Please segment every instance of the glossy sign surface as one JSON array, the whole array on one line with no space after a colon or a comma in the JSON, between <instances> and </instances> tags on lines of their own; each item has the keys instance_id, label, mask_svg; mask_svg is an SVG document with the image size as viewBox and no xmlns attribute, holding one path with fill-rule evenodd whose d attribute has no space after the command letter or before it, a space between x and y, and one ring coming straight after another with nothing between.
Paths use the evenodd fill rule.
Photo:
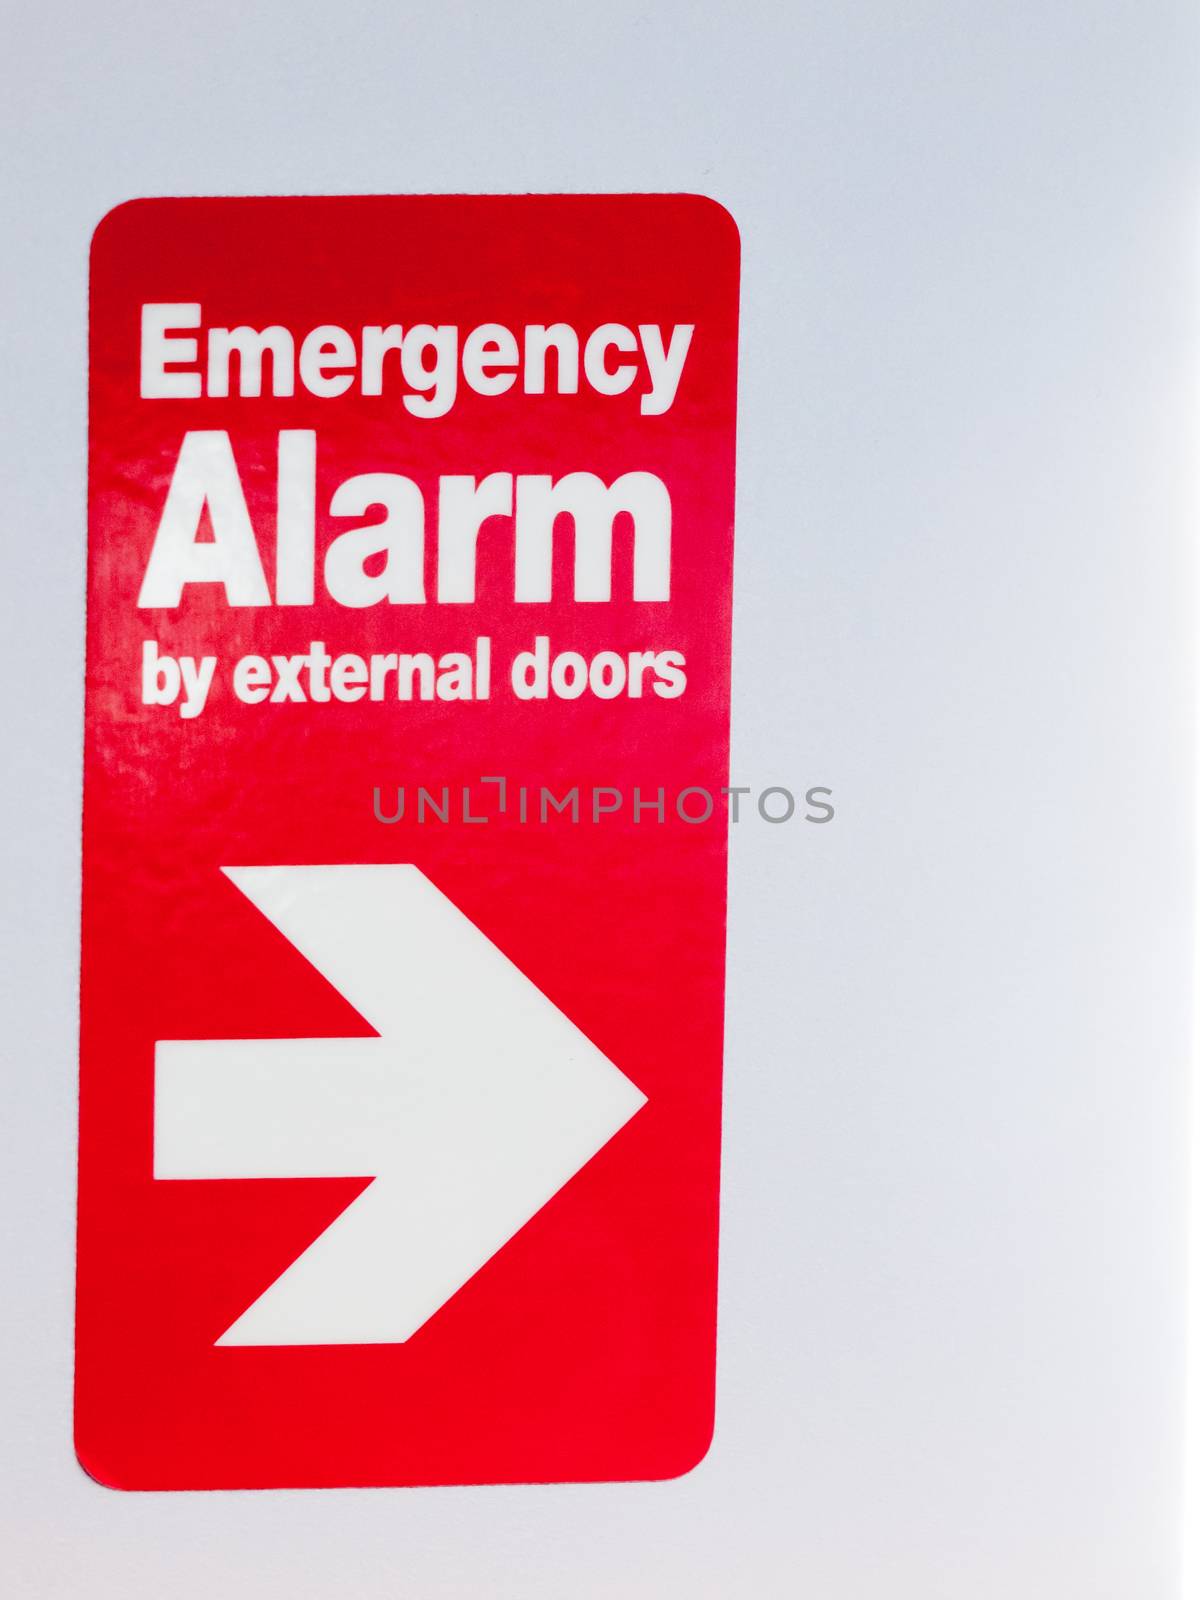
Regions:
<instances>
[{"instance_id":1,"label":"glossy sign surface","mask_svg":"<svg viewBox=\"0 0 1200 1600\"><path fill-rule=\"evenodd\" d=\"M85 771L76 1435L80 1461L100 1481L125 1489L377 1485L656 1478L687 1471L708 1449L714 1400L738 250L734 224L713 202L687 195L136 201L99 226L92 259L89 598Z\"/></svg>"}]
</instances>

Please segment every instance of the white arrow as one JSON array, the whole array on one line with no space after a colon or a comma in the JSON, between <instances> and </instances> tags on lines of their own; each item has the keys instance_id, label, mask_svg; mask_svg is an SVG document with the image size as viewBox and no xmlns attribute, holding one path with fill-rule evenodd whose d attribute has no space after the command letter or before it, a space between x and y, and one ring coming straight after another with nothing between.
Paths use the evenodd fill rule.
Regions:
<instances>
[{"instance_id":1,"label":"white arrow","mask_svg":"<svg viewBox=\"0 0 1200 1600\"><path fill-rule=\"evenodd\" d=\"M154 1173L159 1180L366 1176L376 1179L217 1340L218 1345L366 1344L404 1342L477 1272L645 1103L645 1096L413 865L227 867L230 879L375 1028L379 1038L161 1041L156 1045Z\"/></svg>"}]
</instances>

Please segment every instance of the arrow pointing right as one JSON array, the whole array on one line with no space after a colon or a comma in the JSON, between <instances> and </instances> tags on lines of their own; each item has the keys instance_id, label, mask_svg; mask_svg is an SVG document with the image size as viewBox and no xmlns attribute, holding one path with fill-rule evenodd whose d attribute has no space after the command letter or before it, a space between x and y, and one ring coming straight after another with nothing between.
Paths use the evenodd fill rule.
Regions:
<instances>
[{"instance_id":1,"label":"arrow pointing right","mask_svg":"<svg viewBox=\"0 0 1200 1600\"><path fill-rule=\"evenodd\" d=\"M375 1179L216 1341L223 1345L362 1344L404 1342L504 1245L645 1103L645 1096L412 864L226 868L232 881L378 1031L378 1038L158 1042L156 1048L154 1174L158 1180L367 1176Z\"/></svg>"}]
</instances>

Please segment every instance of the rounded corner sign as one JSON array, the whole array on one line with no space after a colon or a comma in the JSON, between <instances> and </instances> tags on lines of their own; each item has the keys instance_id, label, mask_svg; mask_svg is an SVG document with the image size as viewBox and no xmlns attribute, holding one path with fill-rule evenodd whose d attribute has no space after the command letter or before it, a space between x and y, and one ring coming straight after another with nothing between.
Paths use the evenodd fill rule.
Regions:
<instances>
[{"instance_id":1,"label":"rounded corner sign","mask_svg":"<svg viewBox=\"0 0 1200 1600\"><path fill-rule=\"evenodd\" d=\"M737 229L715 202L688 195L153 199L118 206L97 228L91 266L89 548L83 881L75 1440L81 1464L101 1482L134 1490L655 1479L688 1471L708 1449L714 1397L726 826L712 799L727 784L738 262Z\"/></svg>"}]
</instances>

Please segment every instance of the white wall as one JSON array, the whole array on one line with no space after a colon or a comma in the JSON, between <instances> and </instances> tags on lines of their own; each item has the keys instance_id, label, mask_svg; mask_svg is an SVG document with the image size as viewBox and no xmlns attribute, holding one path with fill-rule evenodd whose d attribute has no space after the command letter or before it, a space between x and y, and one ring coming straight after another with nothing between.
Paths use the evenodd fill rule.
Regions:
<instances>
[{"instance_id":1,"label":"white wall","mask_svg":"<svg viewBox=\"0 0 1200 1600\"><path fill-rule=\"evenodd\" d=\"M0 1157L0 1588L28 1600L1010 1600L1167 1600L1175 1571L1181 1378L1183 1107L1192 973L1190 867L1197 14L1181 0L802 0L798 3L409 4L42 0L10 11L4 62L0 493L4 1057ZM85 1479L70 1448L76 965L85 465L85 272L90 227L113 202L143 193L700 189L727 203L743 231L744 285L735 684L735 782L832 785L840 814L827 828L740 827L734 834L719 1418L715 1448L695 1474L668 1485L121 1497Z\"/></svg>"}]
</instances>

